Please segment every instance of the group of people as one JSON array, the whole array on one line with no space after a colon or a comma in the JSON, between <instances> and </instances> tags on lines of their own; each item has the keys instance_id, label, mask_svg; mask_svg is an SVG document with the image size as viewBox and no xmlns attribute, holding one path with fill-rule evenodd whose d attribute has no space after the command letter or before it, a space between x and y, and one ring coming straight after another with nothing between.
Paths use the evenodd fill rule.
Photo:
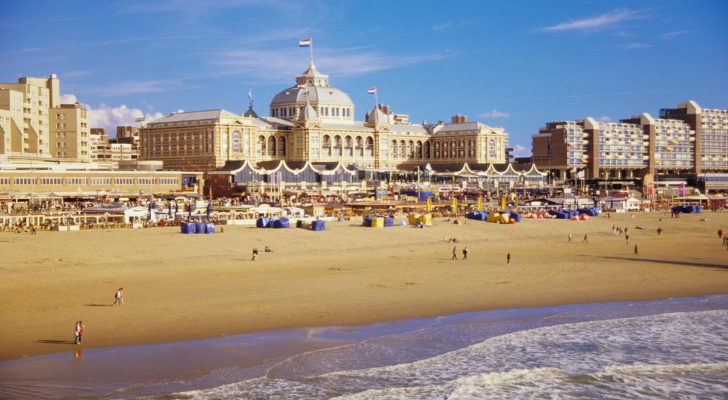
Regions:
<instances>
[{"instance_id":1,"label":"group of people","mask_svg":"<svg viewBox=\"0 0 728 400\"><path fill-rule=\"evenodd\" d=\"M258 256L259 252L257 248L254 248L252 254L252 261L256 261ZM269 253L274 251L269 247L269 246L265 246L264 251L264 252Z\"/></svg>"}]
</instances>

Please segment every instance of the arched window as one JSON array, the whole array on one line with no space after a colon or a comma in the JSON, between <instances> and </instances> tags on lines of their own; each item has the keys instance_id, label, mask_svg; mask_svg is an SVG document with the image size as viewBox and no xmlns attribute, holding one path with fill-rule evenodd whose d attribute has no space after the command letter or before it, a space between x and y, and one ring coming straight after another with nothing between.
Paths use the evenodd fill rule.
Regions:
<instances>
[{"instance_id":1,"label":"arched window","mask_svg":"<svg viewBox=\"0 0 728 400\"><path fill-rule=\"evenodd\" d=\"M474 139L470 139L468 142L468 157L472 158L475 157L475 143Z\"/></svg>"},{"instance_id":2,"label":"arched window","mask_svg":"<svg viewBox=\"0 0 728 400\"><path fill-rule=\"evenodd\" d=\"M355 140L355 154L358 158L359 157L363 156L363 140L361 136L357 136Z\"/></svg>"},{"instance_id":3,"label":"arched window","mask_svg":"<svg viewBox=\"0 0 728 400\"><path fill-rule=\"evenodd\" d=\"M339 157L343 156L342 155L342 138L338 135L337 134L334 138L334 156Z\"/></svg>"},{"instance_id":4,"label":"arched window","mask_svg":"<svg viewBox=\"0 0 728 400\"><path fill-rule=\"evenodd\" d=\"M494 158L495 156L495 141L494 139L490 139L488 143L488 156Z\"/></svg>"},{"instance_id":5,"label":"arched window","mask_svg":"<svg viewBox=\"0 0 728 400\"><path fill-rule=\"evenodd\" d=\"M439 141L435 141L437 142L434 142L434 158L438 159L439 157L440 159L440 149L441 145Z\"/></svg>"},{"instance_id":6,"label":"arched window","mask_svg":"<svg viewBox=\"0 0 728 400\"><path fill-rule=\"evenodd\" d=\"M423 154L422 153L422 143L421 141L417 141L416 145L416 149L415 156L417 159L421 159Z\"/></svg>"},{"instance_id":7,"label":"arched window","mask_svg":"<svg viewBox=\"0 0 728 400\"><path fill-rule=\"evenodd\" d=\"M424 156L425 159L430 159L431 155L431 143L428 139L428 141L426 141L424 147L425 147Z\"/></svg>"},{"instance_id":8,"label":"arched window","mask_svg":"<svg viewBox=\"0 0 728 400\"><path fill-rule=\"evenodd\" d=\"M406 145L404 140L401 140L400 143L400 155L399 153L400 158L405 158L406 156Z\"/></svg>"},{"instance_id":9,"label":"arched window","mask_svg":"<svg viewBox=\"0 0 728 400\"><path fill-rule=\"evenodd\" d=\"M256 147L258 157L262 157L265 155L266 149L266 140L264 136L260 135L258 138L257 145L257 149Z\"/></svg>"},{"instance_id":10,"label":"arched window","mask_svg":"<svg viewBox=\"0 0 728 400\"><path fill-rule=\"evenodd\" d=\"M369 157L373 157L374 151L374 142L372 137L367 137L366 140L366 156Z\"/></svg>"},{"instance_id":11,"label":"arched window","mask_svg":"<svg viewBox=\"0 0 728 400\"><path fill-rule=\"evenodd\" d=\"M331 139L329 135L324 135L323 140L323 155L326 156L330 157L332 153L331 146Z\"/></svg>"},{"instance_id":12,"label":"arched window","mask_svg":"<svg viewBox=\"0 0 728 400\"><path fill-rule=\"evenodd\" d=\"M268 139L268 155L271 156L275 156L276 154L276 140L274 136L270 136Z\"/></svg>"},{"instance_id":13,"label":"arched window","mask_svg":"<svg viewBox=\"0 0 728 400\"><path fill-rule=\"evenodd\" d=\"M232 144L233 152L238 153L239 153L241 149L240 144L240 131L236 130L232 132Z\"/></svg>"},{"instance_id":14,"label":"arched window","mask_svg":"<svg viewBox=\"0 0 728 400\"><path fill-rule=\"evenodd\" d=\"M414 143L411 139L408 143L407 150L407 155L408 159L414 159L415 157L415 152Z\"/></svg>"},{"instance_id":15,"label":"arched window","mask_svg":"<svg viewBox=\"0 0 728 400\"><path fill-rule=\"evenodd\" d=\"M398 154L397 152L398 146L397 142L396 140L392 140L391 147L391 153L392 157L396 158Z\"/></svg>"},{"instance_id":16,"label":"arched window","mask_svg":"<svg viewBox=\"0 0 728 400\"><path fill-rule=\"evenodd\" d=\"M250 134L246 131L243 135L243 141L242 145L244 154L245 156L249 156L250 154Z\"/></svg>"},{"instance_id":17,"label":"arched window","mask_svg":"<svg viewBox=\"0 0 728 400\"><path fill-rule=\"evenodd\" d=\"M278 138L278 154L281 158L286 156L286 139L283 135Z\"/></svg>"},{"instance_id":18,"label":"arched window","mask_svg":"<svg viewBox=\"0 0 728 400\"><path fill-rule=\"evenodd\" d=\"M353 154L353 141L351 136L346 136L344 141L345 143L344 155L350 158Z\"/></svg>"},{"instance_id":19,"label":"arched window","mask_svg":"<svg viewBox=\"0 0 728 400\"><path fill-rule=\"evenodd\" d=\"M443 141L442 144L442 154L441 152L442 157L440 158L449 158L449 144L447 141Z\"/></svg>"}]
</instances>

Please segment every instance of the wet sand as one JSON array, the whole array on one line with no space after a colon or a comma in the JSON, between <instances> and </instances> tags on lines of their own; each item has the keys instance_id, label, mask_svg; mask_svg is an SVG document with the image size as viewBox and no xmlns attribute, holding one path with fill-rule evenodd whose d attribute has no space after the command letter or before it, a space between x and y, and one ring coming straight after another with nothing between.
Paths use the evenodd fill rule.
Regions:
<instances>
[{"instance_id":1,"label":"wet sand","mask_svg":"<svg viewBox=\"0 0 728 400\"><path fill-rule=\"evenodd\" d=\"M327 223L325 232L227 227L222 235L181 235L178 228L29 234L0 234L0 337L0 360L73 350L73 322L83 320L86 326L83 348L168 342L295 327L360 325L389 320L432 316L479 310L627 300L644 300L728 293L728 253L715 232L721 228L728 232L728 214L708 213L673 219L660 213L635 213L599 217L585 222L554 220L525 220L520 224L504 226L473 221L461 226L436 220L433 228L394 227L382 229L366 228L350 223ZM467 261L451 261L453 244L442 241L446 237L456 237L459 252L466 245L470 251ZM625 244L624 236L611 235L611 225L629 226L630 244ZM124 286L126 306L112 307L114 292ZM257 262L250 261L252 248L262 250ZM274 253L262 253L265 245L273 247ZM585 233L589 234L589 244L580 244ZM633 256L634 243L639 246L640 256ZM506 265L506 253L512 253L511 266ZM573 243L566 243L568 232L573 234ZM665 230L660 238L656 232L658 225Z\"/></svg>"}]
</instances>

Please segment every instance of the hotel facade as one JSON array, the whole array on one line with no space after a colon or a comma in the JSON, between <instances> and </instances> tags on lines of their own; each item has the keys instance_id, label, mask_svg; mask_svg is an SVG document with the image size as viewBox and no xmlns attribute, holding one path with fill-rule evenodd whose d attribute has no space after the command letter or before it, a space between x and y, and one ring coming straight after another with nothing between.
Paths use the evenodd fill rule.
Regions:
<instances>
[{"instance_id":1,"label":"hotel facade","mask_svg":"<svg viewBox=\"0 0 728 400\"><path fill-rule=\"evenodd\" d=\"M424 124L411 124L407 115L393 113L388 106L379 105L366 113L364 120L355 120L355 106L347 94L329 85L329 76L319 72L311 61L309 68L295 79L296 84L278 93L269 104L269 117L259 117L252 107L242 116L222 109L179 113L170 115L150 122L140 130L140 160L162 160L166 169L213 171L224 166L229 161L245 161L253 167L285 163L340 164L348 168L382 171L411 170L418 166L452 164L487 165L507 163L508 135L503 128L493 127L477 122L469 122L465 116L453 116L450 123Z\"/></svg>"},{"instance_id":2,"label":"hotel facade","mask_svg":"<svg viewBox=\"0 0 728 400\"><path fill-rule=\"evenodd\" d=\"M581 120L549 122L532 136L533 161L539 169L549 172L556 179L584 179L597 181L620 180L646 184L662 177L693 179L702 183L709 189L728 189L728 110L703 109L693 100L671 109L661 109L659 119L646 113L616 122L602 122L589 117Z\"/></svg>"}]
</instances>

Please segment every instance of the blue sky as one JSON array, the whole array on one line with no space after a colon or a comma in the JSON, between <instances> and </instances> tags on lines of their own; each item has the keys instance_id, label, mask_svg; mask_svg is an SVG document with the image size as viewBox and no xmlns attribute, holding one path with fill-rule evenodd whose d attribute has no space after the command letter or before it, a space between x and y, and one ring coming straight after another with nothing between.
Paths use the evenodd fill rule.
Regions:
<instances>
[{"instance_id":1,"label":"blue sky","mask_svg":"<svg viewBox=\"0 0 728 400\"><path fill-rule=\"evenodd\" d=\"M92 124L109 127L130 122L143 113L150 118L176 111L221 108L240 113L247 109L247 90L252 87L259 115L267 115L267 104L276 93L294 84L295 75L307 69L308 50L297 46L298 39L313 38L317 69L330 75L330 84L347 92L355 103L357 120L374 104L366 89L376 85L381 103L390 105L394 112L409 114L413 122L447 120L457 113L490 125L505 127L520 154L530 153L530 136L547 121L591 117L615 120L644 112L657 116L659 109L692 99L707 108L728 108L728 1L500 1L444 2L338 1L166 0L152 1L32 1L0 0L0 50L4 56L0 68L0 82L13 82L20 76L43 76L58 73L65 99L77 99L92 110Z\"/></svg>"}]
</instances>

